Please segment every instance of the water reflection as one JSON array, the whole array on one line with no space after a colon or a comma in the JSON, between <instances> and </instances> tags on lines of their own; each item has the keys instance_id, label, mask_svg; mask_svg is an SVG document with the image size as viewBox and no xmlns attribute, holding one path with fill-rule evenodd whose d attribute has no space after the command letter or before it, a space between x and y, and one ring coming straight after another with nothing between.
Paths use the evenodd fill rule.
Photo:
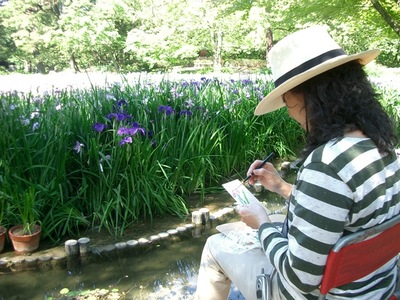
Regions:
<instances>
[{"instance_id":1,"label":"water reflection","mask_svg":"<svg viewBox=\"0 0 400 300\"><path fill-rule=\"evenodd\" d=\"M140 255L111 258L104 257L100 262L92 263L87 265L71 264L64 270L50 270L45 272L35 271L29 271L13 274L2 274L0 282L0 299L47 299L51 297L55 299L63 299L59 292L65 287L72 291L82 292L86 290L101 289L117 289L126 295L127 299L190 299L195 289L197 272L202 248L207 237L216 230L212 230L205 233L199 238L186 240L156 249Z\"/></svg>"},{"instance_id":2,"label":"water reflection","mask_svg":"<svg viewBox=\"0 0 400 300\"><path fill-rule=\"evenodd\" d=\"M122 255L118 257L103 257L97 262L84 265L72 261L68 263L66 269L43 271L27 271L16 273L2 274L0 280L0 300L19 299L90 299L84 298L63 297L59 292L66 288L70 291L81 293L86 290L103 289L110 291L116 289L125 295L125 299L192 299L196 286L197 274L199 267L201 252L206 239L210 235L216 232L215 227L203 232L202 236L195 238L189 238L179 242L160 246L146 253L138 255ZM280 209L285 206L284 200L270 194L258 196L260 200L267 200L272 211ZM231 299L244 299L234 286L231 291Z\"/></svg>"}]
</instances>

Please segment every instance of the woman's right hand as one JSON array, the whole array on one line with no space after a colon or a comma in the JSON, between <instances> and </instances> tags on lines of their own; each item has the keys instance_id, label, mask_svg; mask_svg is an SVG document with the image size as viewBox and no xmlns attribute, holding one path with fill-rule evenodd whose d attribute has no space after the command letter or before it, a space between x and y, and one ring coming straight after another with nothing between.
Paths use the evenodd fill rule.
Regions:
<instances>
[{"instance_id":1,"label":"woman's right hand","mask_svg":"<svg viewBox=\"0 0 400 300\"><path fill-rule=\"evenodd\" d=\"M266 163L261 169L257 169L262 162L261 160L257 160L253 162L248 170L247 175L253 174L249 180L250 184L254 185L256 181L260 182L265 188L272 192L277 193L286 199L288 199L291 193L292 185L283 180L275 168L271 163Z\"/></svg>"}]
</instances>

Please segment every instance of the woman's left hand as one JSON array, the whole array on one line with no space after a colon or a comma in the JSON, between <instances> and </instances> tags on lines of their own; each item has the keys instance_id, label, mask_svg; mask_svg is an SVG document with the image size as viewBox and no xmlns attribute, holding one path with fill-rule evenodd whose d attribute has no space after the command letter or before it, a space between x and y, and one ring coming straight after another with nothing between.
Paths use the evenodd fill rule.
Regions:
<instances>
[{"instance_id":1,"label":"woman's left hand","mask_svg":"<svg viewBox=\"0 0 400 300\"><path fill-rule=\"evenodd\" d=\"M263 223L271 222L269 218L266 210L262 204L260 203L251 203L251 204L243 206L238 207L238 212L243 222L250 227L254 229L258 229Z\"/></svg>"}]
</instances>

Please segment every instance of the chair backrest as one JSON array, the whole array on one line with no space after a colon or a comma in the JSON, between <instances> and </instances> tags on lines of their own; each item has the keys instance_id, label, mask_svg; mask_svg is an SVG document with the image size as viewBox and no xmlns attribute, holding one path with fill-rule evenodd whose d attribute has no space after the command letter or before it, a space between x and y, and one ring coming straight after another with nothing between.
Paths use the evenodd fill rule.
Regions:
<instances>
[{"instance_id":1,"label":"chair backrest","mask_svg":"<svg viewBox=\"0 0 400 300\"><path fill-rule=\"evenodd\" d=\"M368 229L362 231L347 235L339 239L329 254L321 284L320 291L321 294L319 299L325 299L325 295L333 288L349 283L366 276L386 263L400 253L400 215L397 216L383 223Z\"/></svg>"}]
</instances>

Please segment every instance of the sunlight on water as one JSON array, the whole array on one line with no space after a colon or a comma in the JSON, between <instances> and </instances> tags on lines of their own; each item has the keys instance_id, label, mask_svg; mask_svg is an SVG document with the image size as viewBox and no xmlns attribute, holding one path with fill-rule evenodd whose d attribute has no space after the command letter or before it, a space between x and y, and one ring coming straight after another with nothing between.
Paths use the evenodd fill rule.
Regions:
<instances>
[{"instance_id":1,"label":"sunlight on water","mask_svg":"<svg viewBox=\"0 0 400 300\"><path fill-rule=\"evenodd\" d=\"M110 290L117 289L125 294L128 299L189 299L195 289L201 251L207 237L216 231L212 230L204 234L199 238L188 239L177 243L136 256L128 256L113 258L104 257L101 262L91 263L87 265L69 264L66 270L29 271L1 275L0 288L0 299L46 299L46 297L53 297L59 300L61 289L67 288L71 291L83 291L97 288Z\"/></svg>"},{"instance_id":2,"label":"sunlight on water","mask_svg":"<svg viewBox=\"0 0 400 300\"><path fill-rule=\"evenodd\" d=\"M43 271L27 271L1 275L0 286L0 300L5 299L72 299L74 298L63 298L60 292L63 288L81 293L86 290L103 289L109 290L118 289L119 293L125 294L126 299L192 299L196 286L197 275L202 249L207 237L218 231L214 228L205 230L201 236L196 238L189 238L182 241L164 246L159 246L145 254L135 255L131 254L118 257L103 257L99 261L88 264L79 264L76 260L67 264L67 269ZM280 198L265 191L264 193L256 195L260 201L267 201L270 211L281 210L285 207L285 202ZM244 299L233 285L230 299Z\"/></svg>"}]
</instances>

